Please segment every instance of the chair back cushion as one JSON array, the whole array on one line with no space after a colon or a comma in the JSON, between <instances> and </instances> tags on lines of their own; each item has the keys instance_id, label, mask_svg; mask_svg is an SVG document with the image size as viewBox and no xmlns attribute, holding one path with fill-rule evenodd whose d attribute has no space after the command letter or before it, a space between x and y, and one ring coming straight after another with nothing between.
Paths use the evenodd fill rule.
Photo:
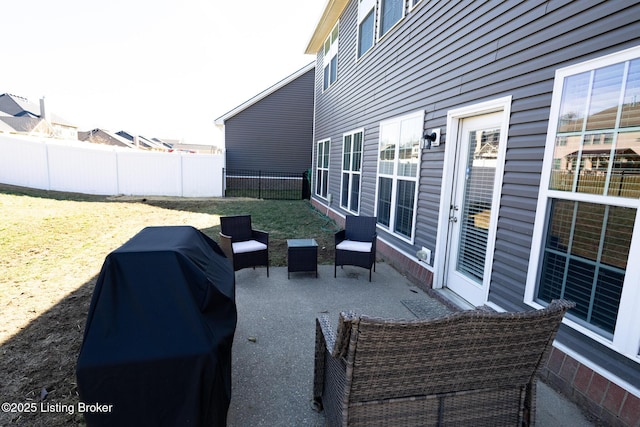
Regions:
<instances>
[{"instance_id":1,"label":"chair back cushion","mask_svg":"<svg viewBox=\"0 0 640 427\"><path fill-rule=\"evenodd\" d=\"M231 236L233 242L238 242L252 239L252 234L251 215L242 215L238 216L220 217L221 225L221 232L227 236Z\"/></svg>"},{"instance_id":2,"label":"chair back cushion","mask_svg":"<svg viewBox=\"0 0 640 427\"><path fill-rule=\"evenodd\" d=\"M573 304L562 301L553 303L545 309L518 313L494 313L478 310L460 312L434 320L400 321L361 317L355 330L351 331L352 341L349 352L354 352L350 401L359 402L493 388L508 388L526 385L544 361L565 312Z\"/></svg>"},{"instance_id":3,"label":"chair back cushion","mask_svg":"<svg viewBox=\"0 0 640 427\"><path fill-rule=\"evenodd\" d=\"M372 242L376 233L376 217L347 215L345 222L345 236L347 240L366 242Z\"/></svg>"}]
</instances>

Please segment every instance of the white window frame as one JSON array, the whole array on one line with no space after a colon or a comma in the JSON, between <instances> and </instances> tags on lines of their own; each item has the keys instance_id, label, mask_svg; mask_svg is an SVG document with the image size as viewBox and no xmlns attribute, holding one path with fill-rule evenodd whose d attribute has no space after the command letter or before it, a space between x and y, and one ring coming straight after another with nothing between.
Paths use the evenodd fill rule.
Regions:
<instances>
[{"instance_id":1,"label":"white window frame","mask_svg":"<svg viewBox=\"0 0 640 427\"><path fill-rule=\"evenodd\" d=\"M358 16L356 32L356 40L355 57L356 61L367 55L375 46L376 44L390 33L406 18L407 14L411 12L420 4L422 0L403 0L402 15L399 20L392 25L384 34L380 34L382 20L381 16L382 10L382 2L386 0L358 0ZM360 26L369 13L373 13L374 20L372 42L371 47L364 52L360 52L360 39L361 41Z\"/></svg>"},{"instance_id":2,"label":"white window frame","mask_svg":"<svg viewBox=\"0 0 640 427\"><path fill-rule=\"evenodd\" d=\"M632 261L640 259L640 199L554 190L548 189L553 165L556 134L564 81L564 78L618 63L640 58L640 46L634 48L557 70L555 76L553 93L541 179L540 189L535 220L524 301L535 309L543 307L535 299L543 257L543 250L550 205L552 199L594 203L632 208L636 209L636 216L634 224L634 231L629 250L627 266L613 339L609 339L585 326L564 316L564 323L588 337L639 363L640 330L637 326L640 322L640 312L636 304L640 299L640 287L637 282L640 275L640 263Z\"/></svg>"},{"instance_id":3,"label":"white window frame","mask_svg":"<svg viewBox=\"0 0 640 427\"><path fill-rule=\"evenodd\" d=\"M385 0L377 0L377 14L376 19L377 23L376 28L376 40L380 40L384 38L388 34L392 32L394 28L400 24L406 16L407 4L410 0L402 0L402 13L400 18L394 24L390 26L384 34L381 34L381 30L382 18L381 14L383 9L382 4Z\"/></svg>"},{"instance_id":4,"label":"white window frame","mask_svg":"<svg viewBox=\"0 0 640 427\"><path fill-rule=\"evenodd\" d=\"M399 152L400 144L396 144L395 151L393 169L393 173L389 174L380 172L380 141L376 148L377 161L376 162L376 191L374 200L376 216L378 216L378 221L380 220L378 213L378 199L380 188L380 177L392 179L390 217L388 226L378 222L378 226L386 230L394 236L413 245L415 238L416 222L418 205L419 183L421 171L422 153L421 140L418 147L417 171L415 177L411 177L398 174ZM395 212L397 205L397 186L399 180L415 182L415 187L413 213L412 221L411 236L406 236L395 231ZM396 117L380 122L380 130L383 126L395 123L401 123L406 120L419 118L421 125L421 134L424 130L424 109L416 112Z\"/></svg>"},{"instance_id":5,"label":"white window frame","mask_svg":"<svg viewBox=\"0 0 640 427\"><path fill-rule=\"evenodd\" d=\"M338 81L338 60L339 34L339 20L333 28L325 40L322 47L323 55L323 91L325 91L332 87ZM336 69L333 81L332 82L331 63L334 58L336 59ZM328 67L329 71L329 77L327 85L325 87L325 73ZM326 48L327 42L329 45L329 49Z\"/></svg>"},{"instance_id":6,"label":"white window frame","mask_svg":"<svg viewBox=\"0 0 640 427\"><path fill-rule=\"evenodd\" d=\"M362 171L364 148L364 129L360 129L349 132L343 134L342 147L342 163L341 174L340 197L340 206L344 209L355 214L359 213L361 195L362 181ZM361 134L362 138L360 156L360 161L359 170L353 170L353 140L356 134ZM359 175L357 209L353 210L351 209L353 193L353 175ZM350 164L346 169L344 162L345 155L344 146L344 141L347 136L351 136L351 143L349 159L350 159ZM345 183L345 174L348 175L348 196L347 205L343 205L342 194Z\"/></svg>"},{"instance_id":7,"label":"white window frame","mask_svg":"<svg viewBox=\"0 0 640 427\"><path fill-rule=\"evenodd\" d=\"M316 143L316 147L315 151L316 155L315 167L316 171L316 181L314 184L314 194L319 197L326 200L328 199L329 191L329 175L331 159L331 142L330 137L326 139L320 140ZM327 162L326 167L324 164L320 165L320 146L322 146L322 151L323 153L326 145L327 147ZM327 195L323 195L322 191L318 192L318 184L320 184L322 188L326 188ZM323 181L324 187L322 185L321 180L323 179L321 176L321 172L326 172L326 180Z\"/></svg>"},{"instance_id":8,"label":"white window frame","mask_svg":"<svg viewBox=\"0 0 640 427\"><path fill-rule=\"evenodd\" d=\"M377 8L378 0L359 0L358 11L357 37L356 44L356 60L360 59L374 48L377 38L376 36L377 32ZM366 51L360 53L360 43L361 37L360 28L363 21L372 12L374 21L373 26L373 31L371 45Z\"/></svg>"}]
</instances>

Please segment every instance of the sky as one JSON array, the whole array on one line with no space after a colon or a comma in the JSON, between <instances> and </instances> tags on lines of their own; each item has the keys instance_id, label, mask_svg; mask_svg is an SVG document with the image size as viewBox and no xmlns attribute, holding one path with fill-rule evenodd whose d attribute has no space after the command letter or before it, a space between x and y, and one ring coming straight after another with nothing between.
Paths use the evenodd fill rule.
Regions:
<instances>
[{"instance_id":1,"label":"sky","mask_svg":"<svg viewBox=\"0 0 640 427\"><path fill-rule=\"evenodd\" d=\"M21 96L36 104L44 97L49 111L78 126L80 131L100 128L116 131L123 130L148 137L180 139L187 143L222 145L222 133L214 124L214 120L313 61L315 57L304 53L327 0L243 0L32 0L5 2L2 7L0 66L0 92Z\"/></svg>"}]
</instances>

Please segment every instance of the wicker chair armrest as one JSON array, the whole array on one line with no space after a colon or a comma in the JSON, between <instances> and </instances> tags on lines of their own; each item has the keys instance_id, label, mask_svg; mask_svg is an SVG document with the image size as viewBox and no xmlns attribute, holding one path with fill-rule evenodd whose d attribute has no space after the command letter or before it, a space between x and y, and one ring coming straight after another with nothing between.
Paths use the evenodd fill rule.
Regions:
<instances>
[{"instance_id":1,"label":"wicker chair armrest","mask_svg":"<svg viewBox=\"0 0 640 427\"><path fill-rule=\"evenodd\" d=\"M339 318L339 322L337 330L333 327L327 315L324 315L316 319L318 333L322 333L323 340L326 348L329 353L333 357L339 358L346 357L351 337L351 331L353 324L359 317L358 315L351 311L347 312L341 312Z\"/></svg>"},{"instance_id":2,"label":"wicker chair armrest","mask_svg":"<svg viewBox=\"0 0 640 427\"><path fill-rule=\"evenodd\" d=\"M220 238L220 246L225 255L231 260L233 260L232 238L231 236L226 235L222 233L219 234Z\"/></svg>"},{"instance_id":3,"label":"wicker chair armrest","mask_svg":"<svg viewBox=\"0 0 640 427\"><path fill-rule=\"evenodd\" d=\"M335 332L327 315L324 315L316 319L318 328L318 332L322 334L322 339L324 340L325 346L329 353L333 353L334 348L335 346L336 336Z\"/></svg>"},{"instance_id":4,"label":"wicker chair armrest","mask_svg":"<svg viewBox=\"0 0 640 427\"><path fill-rule=\"evenodd\" d=\"M252 229L252 238L257 241L266 244L268 247L268 243L269 233L264 231L254 229L253 231Z\"/></svg>"},{"instance_id":5,"label":"wicker chair armrest","mask_svg":"<svg viewBox=\"0 0 640 427\"><path fill-rule=\"evenodd\" d=\"M572 301L561 299L555 299L550 302L550 307L562 310L563 314L567 311L576 306L576 303Z\"/></svg>"},{"instance_id":6,"label":"wicker chair armrest","mask_svg":"<svg viewBox=\"0 0 640 427\"><path fill-rule=\"evenodd\" d=\"M347 312L341 312L339 318L337 330L335 337L335 343L331 355L336 358L346 358L348 353L351 337L353 325L359 320L359 316L354 311L349 311Z\"/></svg>"},{"instance_id":7,"label":"wicker chair armrest","mask_svg":"<svg viewBox=\"0 0 640 427\"><path fill-rule=\"evenodd\" d=\"M336 245L345 240L346 238L346 230L343 229L335 233L335 243Z\"/></svg>"},{"instance_id":8,"label":"wicker chair armrest","mask_svg":"<svg viewBox=\"0 0 640 427\"><path fill-rule=\"evenodd\" d=\"M326 359L332 353L335 342L335 335L333 331L328 317L325 315L316 319L315 356L314 354L314 368L313 405L314 409L319 411L322 410L322 397L324 390L326 371Z\"/></svg>"}]
</instances>

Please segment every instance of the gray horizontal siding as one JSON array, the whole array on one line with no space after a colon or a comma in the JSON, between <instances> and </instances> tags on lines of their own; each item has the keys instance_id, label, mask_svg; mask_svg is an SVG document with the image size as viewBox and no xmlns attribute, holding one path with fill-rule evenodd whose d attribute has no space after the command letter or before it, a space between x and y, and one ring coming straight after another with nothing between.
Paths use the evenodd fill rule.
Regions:
<instances>
[{"instance_id":1,"label":"gray horizontal siding","mask_svg":"<svg viewBox=\"0 0 640 427\"><path fill-rule=\"evenodd\" d=\"M337 83L322 93L322 51L318 56L316 83L316 139L332 138L329 192L337 196L340 190L341 141L343 132L365 127L365 162L363 168L361 214L372 214L375 210L377 135L380 121L420 110L425 110L425 129L440 127L446 140L446 114L450 109L510 94L513 99L504 182L503 206L522 211L518 220L530 225L534 219L554 74L557 68L637 44L639 35L628 26L638 28L636 14L625 7L639 7L631 2L616 3L615 7L602 1L556 2L534 1L486 2L476 1L456 2L423 0L400 24L380 41L361 60L355 61L357 2L351 1L340 19L340 45ZM411 252L423 245L435 249L444 146L423 152L415 243L413 247L391 236L385 236L401 248ZM528 259L511 259L526 271ZM515 285L494 281L492 288ZM505 250L498 240L495 253ZM521 295L524 291L524 282L517 285ZM506 307L515 302L498 301Z\"/></svg>"},{"instance_id":2,"label":"gray horizontal siding","mask_svg":"<svg viewBox=\"0 0 640 427\"><path fill-rule=\"evenodd\" d=\"M498 2L492 1L472 1L424 0L362 58L356 62L357 1L352 0L341 16L337 83L322 93L322 51L318 56L316 80L315 140L332 138L329 192L339 195L342 133L359 128L365 128L365 155L363 168L361 214L373 214L375 207L377 148L380 121L421 110L425 112L425 129L440 127L445 144L422 152L415 245L411 245L381 231L381 236L410 254L422 246L435 249L438 238L438 220L444 151L447 141L446 117L449 110L508 95L512 97L505 166L489 299L505 309L524 309L523 299L531 248L533 227L537 204L541 172L555 72L559 68L619 51L640 44L640 4L636 1L547 1L537 0ZM571 346L594 360L603 360L614 352L594 346L580 334L572 333L561 337ZM621 376L637 386L638 365L624 364L620 371ZM334 196L334 207L340 210Z\"/></svg>"},{"instance_id":3,"label":"gray horizontal siding","mask_svg":"<svg viewBox=\"0 0 640 427\"><path fill-rule=\"evenodd\" d=\"M311 144L313 140L313 90L315 73L313 69L225 121L225 133L226 165L227 169L240 169L259 170L271 172L303 172L311 168Z\"/></svg>"}]
</instances>

